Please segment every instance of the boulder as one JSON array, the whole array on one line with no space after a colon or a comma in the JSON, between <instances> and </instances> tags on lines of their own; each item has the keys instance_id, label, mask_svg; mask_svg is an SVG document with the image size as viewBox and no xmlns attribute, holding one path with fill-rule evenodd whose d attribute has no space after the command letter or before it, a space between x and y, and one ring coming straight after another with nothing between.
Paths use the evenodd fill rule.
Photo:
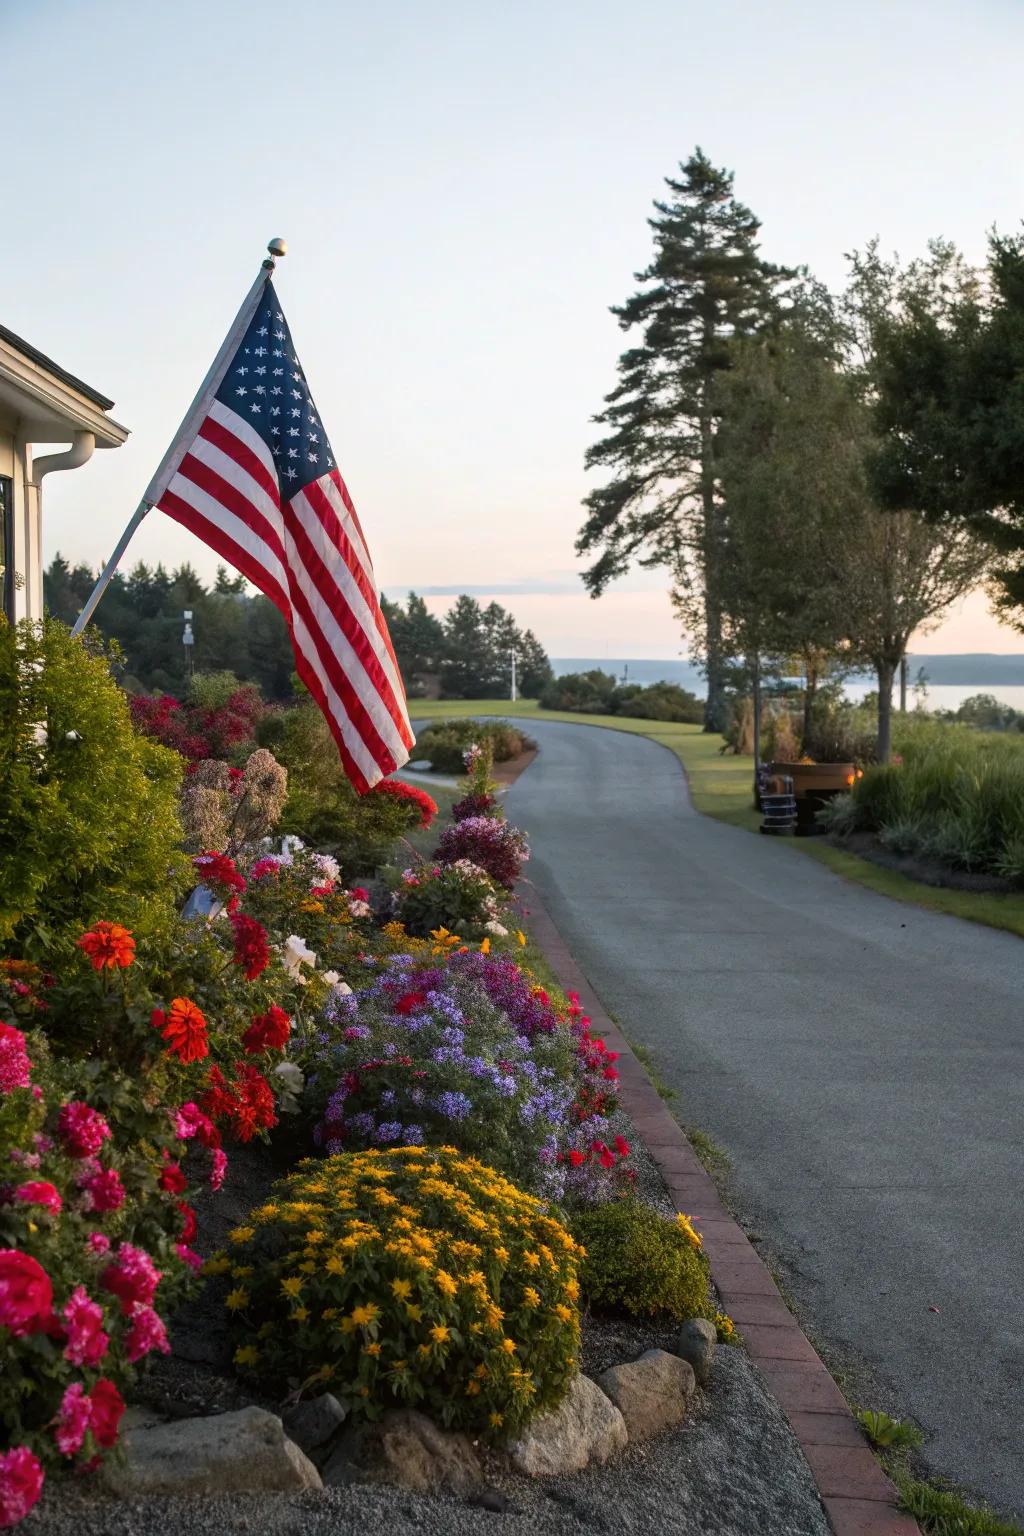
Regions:
<instances>
[{"instance_id":1,"label":"boulder","mask_svg":"<svg viewBox=\"0 0 1024 1536\"><path fill-rule=\"evenodd\" d=\"M322 1487L321 1477L301 1449L286 1437L281 1419L255 1406L240 1411L159 1424L131 1425L122 1438L124 1458L111 1457L103 1465L103 1477L116 1494L131 1496L301 1490Z\"/></svg>"},{"instance_id":2,"label":"boulder","mask_svg":"<svg viewBox=\"0 0 1024 1536\"><path fill-rule=\"evenodd\" d=\"M287 1433L305 1452L310 1453L326 1445L338 1433L346 1418L346 1410L332 1394L325 1393L313 1398L301 1401L284 1415L284 1427Z\"/></svg>"},{"instance_id":3,"label":"boulder","mask_svg":"<svg viewBox=\"0 0 1024 1536\"><path fill-rule=\"evenodd\" d=\"M685 1323L681 1330L677 1347L677 1354L692 1366L698 1384L703 1387L709 1383L717 1346L717 1332L713 1324L704 1318L692 1318Z\"/></svg>"},{"instance_id":4,"label":"boulder","mask_svg":"<svg viewBox=\"0 0 1024 1536\"><path fill-rule=\"evenodd\" d=\"M521 1438L509 1448L510 1459L516 1468L530 1476L556 1476L581 1471L591 1462L604 1463L615 1453L624 1449L628 1439L626 1424L622 1414L593 1380L581 1374L575 1378L566 1397L557 1409L532 1421Z\"/></svg>"},{"instance_id":5,"label":"boulder","mask_svg":"<svg viewBox=\"0 0 1024 1536\"><path fill-rule=\"evenodd\" d=\"M615 1366L603 1372L599 1379L600 1386L622 1414L630 1441L646 1439L680 1423L686 1415L696 1384L694 1372L688 1362L663 1350L651 1349L634 1361Z\"/></svg>"},{"instance_id":6,"label":"boulder","mask_svg":"<svg viewBox=\"0 0 1024 1536\"><path fill-rule=\"evenodd\" d=\"M327 1486L343 1485L360 1475L397 1485L417 1493L446 1491L464 1495L479 1489L484 1481L480 1462L468 1438L463 1434L442 1430L423 1414L414 1410L396 1410L385 1414L378 1423L365 1426L343 1439L323 1468L323 1480Z\"/></svg>"}]
</instances>

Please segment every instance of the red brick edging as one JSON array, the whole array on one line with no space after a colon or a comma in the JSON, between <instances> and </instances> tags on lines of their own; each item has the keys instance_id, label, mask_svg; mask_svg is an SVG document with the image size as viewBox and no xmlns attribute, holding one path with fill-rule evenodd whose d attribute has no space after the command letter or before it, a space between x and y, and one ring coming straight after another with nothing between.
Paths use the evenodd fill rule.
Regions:
<instances>
[{"instance_id":1,"label":"red brick edging","mask_svg":"<svg viewBox=\"0 0 1024 1536\"><path fill-rule=\"evenodd\" d=\"M565 990L577 992L598 1033L619 1053L621 1104L657 1165L678 1208L690 1215L700 1232L723 1305L740 1330L747 1350L782 1408L811 1469L836 1536L921 1536L917 1522L896 1508L896 1490L870 1450L837 1385L790 1312L764 1263L721 1201L714 1184L628 1044L603 1008L532 885L519 888L532 934Z\"/></svg>"}]
</instances>

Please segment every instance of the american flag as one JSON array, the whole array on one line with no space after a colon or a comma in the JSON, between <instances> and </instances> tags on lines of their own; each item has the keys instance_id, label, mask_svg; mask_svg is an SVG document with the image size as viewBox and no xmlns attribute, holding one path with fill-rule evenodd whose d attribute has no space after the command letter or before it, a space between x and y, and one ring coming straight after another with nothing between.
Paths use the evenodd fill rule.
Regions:
<instances>
[{"instance_id":1,"label":"american flag","mask_svg":"<svg viewBox=\"0 0 1024 1536\"><path fill-rule=\"evenodd\" d=\"M362 793L407 761L413 741L402 682L377 593L371 561L359 520L319 418L272 283L268 278L250 324L228 364L195 436L155 504L213 548L274 603L288 624L298 674L326 716L352 784Z\"/></svg>"}]
</instances>

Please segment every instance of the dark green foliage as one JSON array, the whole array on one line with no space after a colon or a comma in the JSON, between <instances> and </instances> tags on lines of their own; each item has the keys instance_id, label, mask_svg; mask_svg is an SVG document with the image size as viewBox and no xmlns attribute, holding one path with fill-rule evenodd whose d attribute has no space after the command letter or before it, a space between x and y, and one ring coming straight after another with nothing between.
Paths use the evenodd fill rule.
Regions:
<instances>
[{"instance_id":1,"label":"dark green foliage","mask_svg":"<svg viewBox=\"0 0 1024 1536\"><path fill-rule=\"evenodd\" d=\"M587 1251L579 1273L584 1299L595 1313L621 1313L643 1317L661 1316L679 1322L698 1315L712 1319L717 1315L709 1295L709 1263L680 1219L671 1220L636 1198L629 1198L582 1209L573 1219L573 1235Z\"/></svg>"},{"instance_id":2,"label":"dark green foliage","mask_svg":"<svg viewBox=\"0 0 1024 1536\"><path fill-rule=\"evenodd\" d=\"M514 650L517 657L517 689L520 697L536 697L552 675L546 654L531 631L520 631L510 613L494 601L484 610L474 597L463 595L458 597L443 621L444 653L440 669L443 696L451 698L509 697L511 693L511 655Z\"/></svg>"},{"instance_id":3,"label":"dark green foliage","mask_svg":"<svg viewBox=\"0 0 1024 1536\"><path fill-rule=\"evenodd\" d=\"M415 755L429 760L436 772L459 775L465 771L463 756L467 748L475 743L490 745L493 762L510 761L533 745L529 738L513 726L500 722L481 722L469 719L452 719L429 726L418 735Z\"/></svg>"},{"instance_id":4,"label":"dark green foliage","mask_svg":"<svg viewBox=\"0 0 1024 1536\"><path fill-rule=\"evenodd\" d=\"M15 630L0 619L0 942L28 958L45 953L51 958L96 919L107 918L141 929L165 916L180 885L185 862L176 849L181 835L177 817L177 797L183 764L179 755L135 733L130 722L127 698L110 675L110 658L101 648L72 639L66 626L50 619L40 629L25 625Z\"/></svg>"},{"instance_id":5,"label":"dark green foliage","mask_svg":"<svg viewBox=\"0 0 1024 1536\"><path fill-rule=\"evenodd\" d=\"M619 357L619 380L596 419L607 431L587 454L587 466L607 471L611 478L584 499L589 513L576 542L579 553L596 557L583 578L592 594L598 595L633 563L669 569L680 605L703 646L709 686L706 715L709 728L722 729L724 714L718 572L724 557L724 519L716 487L713 460L717 418L712 389L719 374L729 367L731 339L752 333L774 309L780 279L791 276L765 263L757 253L758 220L733 196L733 178L697 149L675 178L667 178L670 200L655 203L653 259L639 277L641 288L614 312L623 331L636 331L636 341Z\"/></svg>"},{"instance_id":6,"label":"dark green foliage","mask_svg":"<svg viewBox=\"0 0 1024 1536\"><path fill-rule=\"evenodd\" d=\"M899 313L890 316L881 334L878 410L885 437L877 468L880 487L890 506L916 505L936 520L969 527L994 545L1002 559L996 575L1009 616L1019 624L1024 601L1024 235L1005 236L990 236L987 293L950 247L935 243L921 274L936 268L944 280L940 290L922 281Z\"/></svg>"},{"instance_id":7,"label":"dark green foliage","mask_svg":"<svg viewBox=\"0 0 1024 1536\"><path fill-rule=\"evenodd\" d=\"M269 717L259 728L258 738L288 770L288 800L278 828L280 833L297 835L306 843L339 859L346 882L371 874L389 858L408 825L408 812L401 802L383 794L358 795L345 777L336 747L322 713L308 701L283 714Z\"/></svg>"},{"instance_id":8,"label":"dark green foliage","mask_svg":"<svg viewBox=\"0 0 1024 1536\"><path fill-rule=\"evenodd\" d=\"M208 590L192 567L186 564L169 574L161 565L152 570L141 562L127 575L115 573L92 622L104 638L116 640L124 652L126 686L133 690L166 692L182 698L186 690L186 655L182 640L185 608L193 610L193 663L197 672L229 671L241 680L255 682L269 700L289 699L294 661L286 625L275 607L261 595L246 595L244 579L220 567L213 590ZM58 553L43 579L47 612L69 624L73 623L94 584L94 574L85 566L70 568Z\"/></svg>"},{"instance_id":9,"label":"dark green foliage","mask_svg":"<svg viewBox=\"0 0 1024 1536\"><path fill-rule=\"evenodd\" d=\"M687 723L702 724L704 719L704 704L694 694L674 684L662 681L648 685L618 685L612 675L596 669L584 673L568 674L552 679L540 696L540 707L554 710L594 714L616 714L629 717Z\"/></svg>"}]
</instances>

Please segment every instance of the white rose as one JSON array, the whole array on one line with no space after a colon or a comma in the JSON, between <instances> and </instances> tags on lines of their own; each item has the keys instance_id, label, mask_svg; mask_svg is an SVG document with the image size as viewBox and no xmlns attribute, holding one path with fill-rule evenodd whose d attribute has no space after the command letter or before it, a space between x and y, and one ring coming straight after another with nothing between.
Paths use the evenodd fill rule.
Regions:
<instances>
[{"instance_id":1,"label":"white rose","mask_svg":"<svg viewBox=\"0 0 1024 1536\"><path fill-rule=\"evenodd\" d=\"M287 939L281 951L283 963L288 973L297 981L305 985L309 979L303 974L303 964L315 969L317 960L316 954L310 950L299 936L291 935Z\"/></svg>"}]
</instances>

